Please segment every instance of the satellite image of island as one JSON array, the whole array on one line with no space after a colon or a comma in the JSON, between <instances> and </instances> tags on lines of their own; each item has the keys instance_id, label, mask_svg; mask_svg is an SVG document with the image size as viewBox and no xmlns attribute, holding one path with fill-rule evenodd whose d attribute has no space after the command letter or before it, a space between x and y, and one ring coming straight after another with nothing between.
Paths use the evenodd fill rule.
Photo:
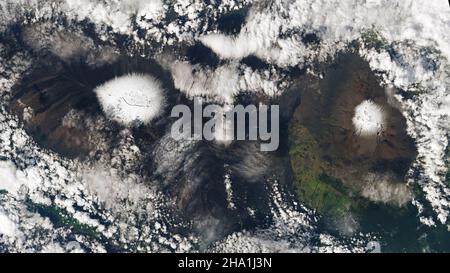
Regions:
<instances>
[{"instance_id":1,"label":"satellite image of island","mask_svg":"<svg viewBox=\"0 0 450 273\"><path fill-rule=\"evenodd\" d=\"M327 253L331 252L384 253L450 253L450 4L444 0L16 0L0 0L0 253L168 253Z\"/></svg>"}]
</instances>

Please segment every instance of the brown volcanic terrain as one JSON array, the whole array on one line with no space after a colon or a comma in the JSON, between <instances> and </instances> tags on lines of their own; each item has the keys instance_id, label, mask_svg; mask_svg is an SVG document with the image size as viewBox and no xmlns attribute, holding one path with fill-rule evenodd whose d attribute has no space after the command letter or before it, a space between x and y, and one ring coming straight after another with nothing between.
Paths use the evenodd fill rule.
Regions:
<instances>
[{"instance_id":1,"label":"brown volcanic terrain","mask_svg":"<svg viewBox=\"0 0 450 273\"><path fill-rule=\"evenodd\" d=\"M324 79L309 75L301 76L296 85L301 97L301 101L294 113L289 126L290 154L293 171L296 178L296 188L300 199L306 200L309 205L324 213L339 214L350 209L352 201L346 196L361 195L369 183L375 183L376 187L386 183L395 187L404 183L406 174L417 153L413 140L406 134L406 120L387 95L385 88L381 87L376 77L367 64L359 56L352 54L343 54L329 67L324 69ZM352 122L355 112L355 107L365 100L371 100L383 108L386 120L382 133L371 137L360 136L356 131ZM403 203L395 200L396 196L390 196L392 203Z\"/></svg>"},{"instance_id":2,"label":"brown volcanic terrain","mask_svg":"<svg viewBox=\"0 0 450 273\"><path fill-rule=\"evenodd\" d=\"M82 71L83 67L78 67L73 70L70 66L55 61L53 66L44 66L35 70L21 82L20 86L16 86L11 103L11 108L19 117L23 118L26 130L30 133L41 146L57 151L66 156L73 157L81 155L86 155L91 148L85 131L75 128L68 128L63 125L63 118L73 109L82 109L89 112L97 112L97 104L95 95L92 91L93 86L91 84L93 76L88 73L81 75L74 73L74 71ZM24 116L24 110L29 112L28 117ZM91 71L86 68L86 72Z\"/></svg>"}]
</instances>

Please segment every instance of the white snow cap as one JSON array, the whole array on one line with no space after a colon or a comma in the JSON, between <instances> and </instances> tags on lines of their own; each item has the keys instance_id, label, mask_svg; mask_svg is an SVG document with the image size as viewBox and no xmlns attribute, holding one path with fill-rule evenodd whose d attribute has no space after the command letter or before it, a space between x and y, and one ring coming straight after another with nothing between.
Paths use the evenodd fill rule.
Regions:
<instances>
[{"instance_id":1,"label":"white snow cap","mask_svg":"<svg viewBox=\"0 0 450 273\"><path fill-rule=\"evenodd\" d=\"M375 103L371 100L365 100L355 108L355 114L352 120L355 128L358 134L362 136L371 136L375 135L383 130L383 126L385 125L385 119L384 112L383 108Z\"/></svg>"},{"instance_id":2,"label":"white snow cap","mask_svg":"<svg viewBox=\"0 0 450 273\"><path fill-rule=\"evenodd\" d=\"M160 82L152 76L143 74L137 74L133 73L113 79L95 88L95 92L102 108L105 114L110 118L126 126L130 126L134 124L148 124L151 120L160 115L165 103L165 99Z\"/></svg>"}]
</instances>

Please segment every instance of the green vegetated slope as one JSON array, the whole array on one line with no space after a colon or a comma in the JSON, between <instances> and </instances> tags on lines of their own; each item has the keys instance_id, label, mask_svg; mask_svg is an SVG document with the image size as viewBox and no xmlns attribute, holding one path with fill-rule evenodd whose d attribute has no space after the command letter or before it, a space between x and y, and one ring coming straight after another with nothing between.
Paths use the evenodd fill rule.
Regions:
<instances>
[{"instance_id":1,"label":"green vegetated slope","mask_svg":"<svg viewBox=\"0 0 450 273\"><path fill-rule=\"evenodd\" d=\"M377 51L380 52L384 50L388 49L389 45L388 41L386 40L376 28L371 28L362 34L361 37L362 41L367 48L373 48Z\"/></svg>"},{"instance_id":2,"label":"green vegetated slope","mask_svg":"<svg viewBox=\"0 0 450 273\"><path fill-rule=\"evenodd\" d=\"M290 153L292 169L296 178L295 187L298 198L306 203L310 207L314 208L321 214L336 217L342 216L349 212L354 206L353 201L344 185L338 179L333 177L326 173L325 168L325 163L322 161L318 144L307 128L298 123L290 128L289 132L290 138Z\"/></svg>"}]
</instances>

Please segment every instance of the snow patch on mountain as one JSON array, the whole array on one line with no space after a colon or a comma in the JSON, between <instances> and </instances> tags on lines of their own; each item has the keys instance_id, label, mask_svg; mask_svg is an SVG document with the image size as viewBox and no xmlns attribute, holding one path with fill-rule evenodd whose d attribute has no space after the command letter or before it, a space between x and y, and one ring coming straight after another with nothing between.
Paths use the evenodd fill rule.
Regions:
<instances>
[{"instance_id":1,"label":"snow patch on mountain","mask_svg":"<svg viewBox=\"0 0 450 273\"><path fill-rule=\"evenodd\" d=\"M160 82L152 76L148 75L134 74L129 74L110 80L95 88L94 91L106 116L126 126L131 126L134 124L147 124L153 119L160 115L165 105L165 96Z\"/></svg>"},{"instance_id":2,"label":"snow patch on mountain","mask_svg":"<svg viewBox=\"0 0 450 273\"><path fill-rule=\"evenodd\" d=\"M385 123L384 111L383 111L382 107L376 104L370 100L365 100L355 108L355 112L354 116L352 120L354 126L357 133L362 136L371 136L376 135L382 132L383 128L386 124Z\"/></svg>"}]
</instances>

